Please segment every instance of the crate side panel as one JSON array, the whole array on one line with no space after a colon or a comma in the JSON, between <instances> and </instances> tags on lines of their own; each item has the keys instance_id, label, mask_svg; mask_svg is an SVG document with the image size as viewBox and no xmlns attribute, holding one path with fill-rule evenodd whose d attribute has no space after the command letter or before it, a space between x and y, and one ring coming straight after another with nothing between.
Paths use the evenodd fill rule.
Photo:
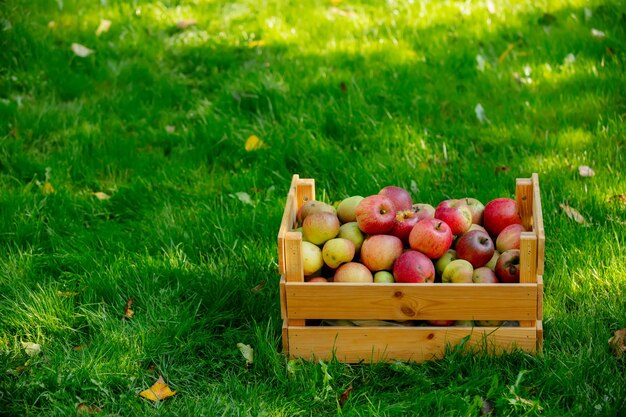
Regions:
<instances>
[{"instance_id":1,"label":"crate side panel","mask_svg":"<svg viewBox=\"0 0 626 417\"><path fill-rule=\"evenodd\" d=\"M531 178L533 185L533 228L537 236L537 251L538 255L537 270L538 274L542 275L544 271L545 241L545 235L542 210L539 182L538 174L533 173Z\"/></svg>"},{"instance_id":2,"label":"crate side panel","mask_svg":"<svg viewBox=\"0 0 626 417\"><path fill-rule=\"evenodd\" d=\"M516 181L516 201L518 206L518 210L521 217L523 226L528 230L532 227L533 215L532 211L533 189L531 179L523 178L518 178Z\"/></svg>"},{"instance_id":3,"label":"crate side panel","mask_svg":"<svg viewBox=\"0 0 626 417\"><path fill-rule=\"evenodd\" d=\"M536 348L536 328L449 328L430 327L418 328L399 328L373 327L369 328L331 327L291 327L289 331L290 356L311 360L329 360L333 358L333 353L340 362L354 363L362 361L369 362L378 362L399 360L420 362L442 357L447 346L458 345L464 337L469 336L466 346L470 349L487 349L488 352L496 354L518 348L528 352L534 352Z\"/></svg>"},{"instance_id":4,"label":"crate side panel","mask_svg":"<svg viewBox=\"0 0 626 417\"><path fill-rule=\"evenodd\" d=\"M296 283L286 282L287 313L289 318L316 319L442 320L535 320L537 312L537 284L362 284L340 283Z\"/></svg>"}]
</instances>

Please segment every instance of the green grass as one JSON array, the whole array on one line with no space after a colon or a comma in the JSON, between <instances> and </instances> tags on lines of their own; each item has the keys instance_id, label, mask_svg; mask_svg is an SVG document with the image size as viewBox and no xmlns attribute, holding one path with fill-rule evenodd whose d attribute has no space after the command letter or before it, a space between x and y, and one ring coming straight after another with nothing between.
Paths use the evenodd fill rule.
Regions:
<instances>
[{"instance_id":1,"label":"green grass","mask_svg":"<svg viewBox=\"0 0 626 417\"><path fill-rule=\"evenodd\" d=\"M43 1L5 0L0 7L0 415L74 415L80 403L98 406L104 415L261 415L265 416L326 415L479 415L483 397L494 405L496 415L626 415L625 360L613 357L607 342L614 331L626 327L626 205L607 199L626 192L625 164L626 7L619 1L578 0L544 1L339 2L321 1L234 2L161 0ZM466 354L452 349L446 359L422 364L353 365L287 362L281 353L276 236L291 175L316 178L317 194L330 202L354 194L369 194L388 184L412 187L415 200L434 203L448 197L473 196L484 201L514 194L514 178L540 174L546 235L544 355L535 357L517 352L499 357ZM136 396L162 375L177 395L156 405ZM592 224L587 228L567 218L558 204L575 206ZM255 362L249 369L236 346L240 341L255 348ZM69 47L74 41L97 51L86 59L75 56ZM268 146L248 153L243 144L254 133ZM42 353L29 359L20 343L40 343ZM597 176L580 179L578 165L591 165ZM94 35L101 18L113 21L109 32ZM473 109L480 102L490 123L480 124ZM134 318L122 319L128 297L133 297ZM194 18L197 25L177 31L176 21ZM338 398L351 384L354 390L342 409ZM239 191L250 195L250 205L236 198ZM604 39L591 36L592 28L606 33ZM94 192L108 193L109 200L96 199ZM494 175L498 165L509 169ZM45 193L48 181L55 192Z\"/></svg>"}]
</instances>

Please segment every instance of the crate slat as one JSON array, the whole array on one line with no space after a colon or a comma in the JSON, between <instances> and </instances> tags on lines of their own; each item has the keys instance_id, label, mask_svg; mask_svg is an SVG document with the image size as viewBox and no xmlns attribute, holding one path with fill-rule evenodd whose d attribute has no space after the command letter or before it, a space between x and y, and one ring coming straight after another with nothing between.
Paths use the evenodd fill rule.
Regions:
<instances>
[{"instance_id":1,"label":"crate slat","mask_svg":"<svg viewBox=\"0 0 626 417\"><path fill-rule=\"evenodd\" d=\"M538 173L532 173L531 180L533 184L533 229L537 236L537 274L543 275L544 271L545 234L543 220Z\"/></svg>"},{"instance_id":2,"label":"crate slat","mask_svg":"<svg viewBox=\"0 0 626 417\"><path fill-rule=\"evenodd\" d=\"M450 327L446 328L436 327L393 328L385 327L311 327L297 326L289 328L289 352L292 357L298 357L308 360L331 360L334 354L339 361L353 363L361 361L374 362L399 360L420 362L441 357L447 346L457 345L464 337L470 336L465 346L469 348L492 349L495 354L510 350L516 347L532 353L536 348L537 329L533 328L524 328L494 327L476 328Z\"/></svg>"},{"instance_id":3,"label":"crate slat","mask_svg":"<svg viewBox=\"0 0 626 417\"><path fill-rule=\"evenodd\" d=\"M536 285L510 284L370 284L346 283L296 283L286 282L287 312L289 318L312 319L445 320L536 320L537 289Z\"/></svg>"}]
</instances>

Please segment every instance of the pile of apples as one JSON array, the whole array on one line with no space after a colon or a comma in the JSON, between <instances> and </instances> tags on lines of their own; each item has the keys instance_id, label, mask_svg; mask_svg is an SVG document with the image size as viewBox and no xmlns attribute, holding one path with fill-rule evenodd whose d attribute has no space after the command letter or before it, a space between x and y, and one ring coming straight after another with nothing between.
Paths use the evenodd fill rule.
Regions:
<instances>
[{"instance_id":1,"label":"pile of apples","mask_svg":"<svg viewBox=\"0 0 626 417\"><path fill-rule=\"evenodd\" d=\"M346 198L333 205L314 200L306 201L297 213L298 230L302 233L303 274L308 282L411 283L519 283L520 237L524 229L516 201L510 198L496 198L484 205L475 198L448 199L435 206L424 203L414 203L409 192L402 187L386 186L377 194L364 197L356 195Z\"/></svg>"}]
</instances>

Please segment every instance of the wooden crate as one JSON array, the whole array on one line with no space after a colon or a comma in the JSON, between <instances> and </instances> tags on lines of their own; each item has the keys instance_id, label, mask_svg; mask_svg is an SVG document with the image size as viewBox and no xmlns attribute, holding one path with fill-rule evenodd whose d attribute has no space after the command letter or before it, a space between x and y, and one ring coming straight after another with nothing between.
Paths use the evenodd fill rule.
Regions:
<instances>
[{"instance_id":1,"label":"wooden crate","mask_svg":"<svg viewBox=\"0 0 626 417\"><path fill-rule=\"evenodd\" d=\"M281 315L283 320L283 352L290 357L311 360L329 360L335 357L341 362L422 361L439 358L445 353L446 347L456 345L466 338L465 346L471 349L486 349L495 354L518 348L531 353L541 352L543 339L542 318L544 249L544 234L538 175L533 173L531 178L516 179L516 197L523 223L530 231L521 233L520 284L470 284L436 283L425 284L329 283L304 282L301 248L302 237L300 232L291 231L296 224L296 212L308 199L315 199L315 184L313 179L302 179L294 174L287 198L283 216L278 235L278 260L281 277L280 288ZM315 325L321 320L341 320L514 320L520 322L520 327L446 327L326 326Z\"/></svg>"}]
</instances>

